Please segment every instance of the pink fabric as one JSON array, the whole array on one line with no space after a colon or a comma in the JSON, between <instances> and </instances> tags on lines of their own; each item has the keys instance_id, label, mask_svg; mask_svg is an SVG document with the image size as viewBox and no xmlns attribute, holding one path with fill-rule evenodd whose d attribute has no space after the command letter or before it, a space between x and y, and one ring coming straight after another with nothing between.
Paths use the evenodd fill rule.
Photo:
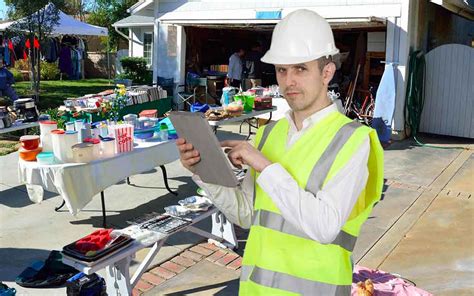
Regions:
<instances>
[{"instance_id":1,"label":"pink fabric","mask_svg":"<svg viewBox=\"0 0 474 296\"><path fill-rule=\"evenodd\" d=\"M357 288L356 284L359 282L363 282L367 279L371 279L374 285L374 296L393 296L397 295L410 296L432 296L432 294L416 287L412 284L396 276L386 272L379 270L375 270L356 265L354 269L353 278L352 291L351 296L357 296Z\"/></svg>"}]
</instances>

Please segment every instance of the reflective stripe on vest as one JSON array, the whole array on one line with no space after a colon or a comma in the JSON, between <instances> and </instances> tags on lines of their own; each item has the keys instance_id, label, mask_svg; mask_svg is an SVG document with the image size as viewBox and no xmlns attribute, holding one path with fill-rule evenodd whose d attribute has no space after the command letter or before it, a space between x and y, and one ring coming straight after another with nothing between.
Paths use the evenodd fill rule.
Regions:
<instances>
[{"instance_id":1,"label":"reflective stripe on vest","mask_svg":"<svg viewBox=\"0 0 474 296\"><path fill-rule=\"evenodd\" d=\"M272 212L264 210L258 210L254 215L253 225L262 226L274 230L287 234L303 238L310 240L314 240L288 222L279 214ZM341 230L337 236L331 244L337 245L345 249L350 252L352 252L355 246L358 237L356 237L342 230Z\"/></svg>"},{"instance_id":2,"label":"reflective stripe on vest","mask_svg":"<svg viewBox=\"0 0 474 296\"><path fill-rule=\"evenodd\" d=\"M357 122L353 121L348 123L341 127L333 138L330 143L317 162L314 167L310 175L306 186L306 190L313 193L315 195L321 189L324 182L330 170L332 165L338 154L344 145L354 133L357 128L361 126L361 124Z\"/></svg>"},{"instance_id":3,"label":"reflective stripe on vest","mask_svg":"<svg viewBox=\"0 0 474 296\"><path fill-rule=\"evenodd\" d=\"M346 296L351 294L351 285L334 285L300 278L287 274L268 270L255 266L247 266L243 265L241 269L241 279L245 280L249 280L263 286L279 289L304 295L323 295L342 295Z\"/></svg>"},{"instance_id":4,"label":"reflective stripe on vest","mask_svg":"<svg viewBox=\"0 0 474 296\"><path fill-rule=\"evenodd\" d=\"M306 186L306 190L316 195L322 186L339 152L345 144L354 133L357 128L362 125L357 122L353 121L346 124L339 129L313 168ZM292 224L288 222L279 214L263 210L254 213L254 225L263 226L277 231L311 240L305 233L295 228ZM341 230L335 239L331 244L337 245L352 253L358 238L342 230ZM258 147L260 151L264 144L275 124L265 126L263 134ZM254 188L254 195L256 191Z\"/></svg>"},{"instance_id":5,"label":"reflective stripe on vest","mask_svg":"<svg viewBox=\"0 0 474 296\"><path fill-rule=\"evenodd\" d=\"M277 123L279 121L275 121L268 124L264 127L263 133L261 139L257 148L260 152L262 150L263 146L271 131Z\"/></svg>"}]
</instances>

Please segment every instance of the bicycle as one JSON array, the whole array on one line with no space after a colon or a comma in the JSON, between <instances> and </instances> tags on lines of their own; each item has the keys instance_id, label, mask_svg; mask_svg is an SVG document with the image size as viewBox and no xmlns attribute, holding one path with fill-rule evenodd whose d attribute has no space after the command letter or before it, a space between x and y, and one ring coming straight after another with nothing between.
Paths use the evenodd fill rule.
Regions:
<instances>
[{"instance_id":1,"label":"bicycle","mask_svg":"<svg viewBox=\"0 0 474 296\"><path fill-rule=\"evenodd\" d=\"M375 107L375 99L373 93L374 91L371 85L368 91L361 91L366 94L360 108L356 101L351 100L347 100L345 106L345 113L348 117L356 119L360 122L366 125L370 126L372 121Z\"/></svg>"}]
</instances>

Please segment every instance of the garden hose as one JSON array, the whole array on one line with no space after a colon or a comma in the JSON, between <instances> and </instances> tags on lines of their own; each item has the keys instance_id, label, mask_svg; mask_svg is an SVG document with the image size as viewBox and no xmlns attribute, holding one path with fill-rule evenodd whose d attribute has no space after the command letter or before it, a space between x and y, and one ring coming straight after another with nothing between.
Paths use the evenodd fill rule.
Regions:
<instances>
[{"instance_id":1,"label":"garden hose","mask_svg":"<svg viewBox=\"0 0 474 296\"><path fill-rule=\"evenodd\" d=\"M409 71L407 81L406 100L404 114L406 125L410 128L412 137L418 145L432 148L447 149L469 149L469 148L457 146L455 147L445 147L425 144L418 140L417 135L420 125L422 112L424 104L424 79L425 67L426 67L424 55L422 51L418 50L411 53L409 57Z\"/></svg>"}]
</instances>

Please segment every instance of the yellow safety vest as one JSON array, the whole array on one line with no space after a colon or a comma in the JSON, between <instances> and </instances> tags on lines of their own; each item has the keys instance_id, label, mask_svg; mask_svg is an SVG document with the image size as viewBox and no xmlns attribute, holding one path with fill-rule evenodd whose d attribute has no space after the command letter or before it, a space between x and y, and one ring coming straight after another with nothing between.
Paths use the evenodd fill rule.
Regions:
<instances>
[{"instance_id":1,"label":"yellow safety vest","mask_svg":"<svg viewBox=\"0 0 474 296\"><path fill-rule=\"evenodd\" d=\"M351 289L353 266L351 260L351 255L362 225L366 220L374 204L380 199L383 183L383 151L375 131L351 120L337 111L324 118L309 130L288 150L286 146L289 122L285 119L259 129L256 138L256 147L272 162L281 164L294 178L301 187L315 195L350 160L367 136L370 138L370 152L368 162L369 175L365 188L361 193L347 221L334 241L328 244L322 244L310 238L284 219L270 197L256 183L254 206L254 216L244 253L240 283L239 295L350 295Z\"/></svg>"}]
</instances>

